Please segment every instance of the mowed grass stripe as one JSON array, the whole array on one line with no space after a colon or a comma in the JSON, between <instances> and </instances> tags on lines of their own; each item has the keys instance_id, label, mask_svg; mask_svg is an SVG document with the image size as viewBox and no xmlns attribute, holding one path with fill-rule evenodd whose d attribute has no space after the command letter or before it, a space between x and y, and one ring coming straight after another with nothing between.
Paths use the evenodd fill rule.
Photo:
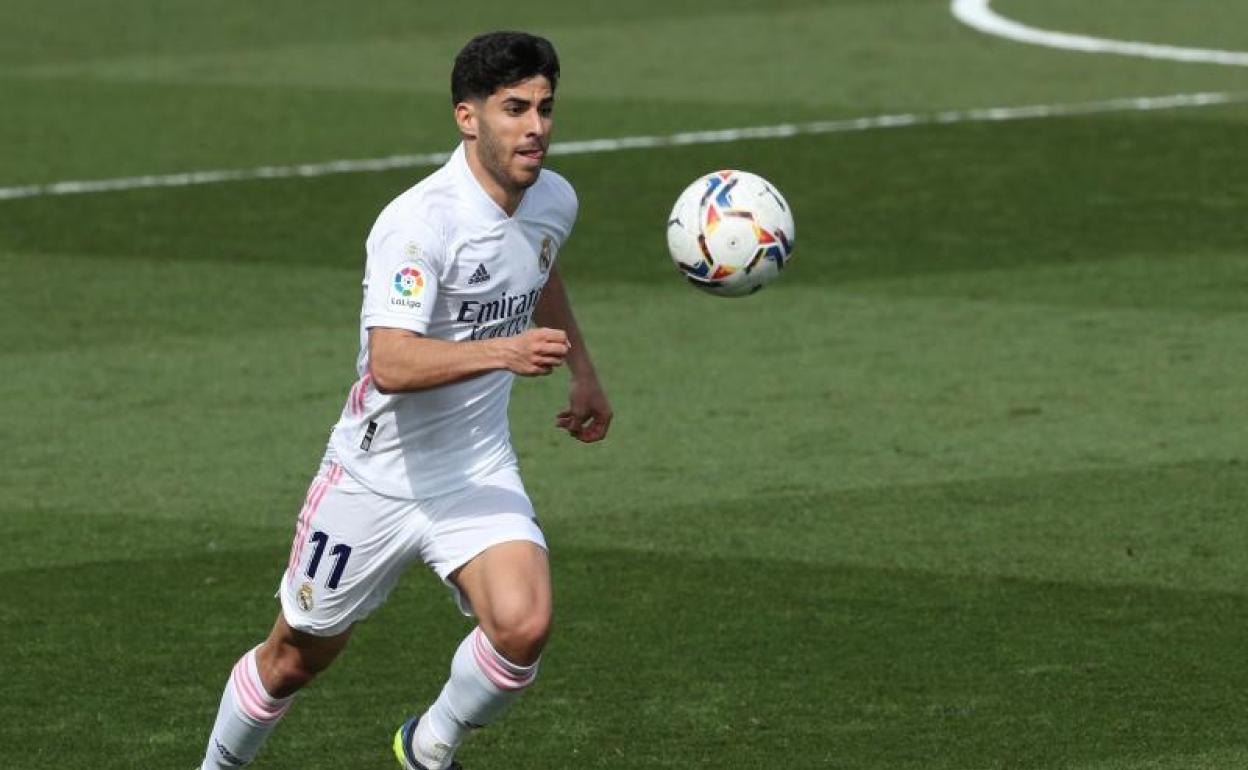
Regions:
<instances>
[{"instance_id":1,"label":"mowed grass stripe","mask_svg":"<svg viewBox=\"0 0 1248 770\"><path fill-rule=\"evenodd\" d=\"M737 558L662 557L615 550L564 548L555 554L558 623L540 683L511 718L479 734L463 757L483 766L585 766L760 765L779 755L796 768L877 768L1058 767L1169 754L1238 750L1245 734L1212 715L1238 707L1246 682L1244 669L1223 665L1236 656L1242 641L1234 625L1219 621L1248 611L1245 597L1150 589L1112 588L781 563ZM252 552L76 568L9 577L13 599L0 609L0 640L21 659L25 676L12 681L0 708L0 733L8 745L24 745L26 767L57 767L81 754L75 744L49 739L72 723L94 734L93 761L101 768L190 765L196 757L234 655L259 639L277 609L270 593L277 549L268 556ZM403 714L433 696L443 677L446 656L464 632L442 587L416 571L374 620L361 626L346 656L300 700L255 767L333 767L386 768L388 737ZM76 687L50 691L39 684L53 677L72 677ZM140 740L128 726L137 720L146 725ZM130 693L126 709L116 708L118 693Z\"/></svg>"},{"instance_id":2,"label":"mowed grass stripe","mask_svg":"<svg viewBox=\"0 0 1248 770\"><path fill-rule=\"evenodd\" d=\"M1238 748L1228 748L1187 753L1158 753L1145 758L1116 759L1071 765L1069 770L1223 770L1248 766L1248 749Z\"/></svg>"},{"instance_id":3,"label":"mowed grass stripe","mask_svg":"<svg viewBox=\"0 0 1248 770\"><path fill-rule=\"evenodd\" d=\"M345 18L340 9L322 8L312 15L322 23L310 30L303 16L275 31L273 21L293 11L220 9L219 19L236 19L229 35L155 16L139 2L130 14L116 7L117 18L146 20L108 34L57 4L33 14L10 10L7 30L36 29L27 36L12 31L6 52L25 72L50 66L62 76L25 78L14 66L0 82L0 101L13 104L15 119L0 125L0 167L9 170L4 186L206 169L282 165L327 158L374 157L442 149L455 138L445 96L449 57L477 29L474 21L439 15L439 22L406 26L398 19L429 16L429 9L377 8ZM762 12L744 5L725 9L714 19L650 2L626 9L553 5L544 31L558 43L564 64L558 134L561 139L636 135L870 115L1102 100L1126 95L1242 90L1241 72L1126 59L1102 62L1090 73L1087 57L987 41L953 21L945 3L907 1L847 4L785 3ZM740 29L757 27L761 18L773 39L785 39L758 63L727 66L716 56L689 56L689 39L729 39ZM1169 12L1158 6L1138 23L1155 23ZM627 16L635 35L603 20ZM538 18L526 10L516 25L532 29ZM1234 30L1236 17L1221 8L1222 26ZM1190 25L1210 18L1190 12ZM487 14L497 22L515 11Z\"/></svg>"},{"instance_id":4,"label":"mowed grass stripe","mask_svg":"<svg viewBox=\"0 0 1248 770\"><path fill-rule=\"evenodd\" d=\"M552 143L548 153L553 157L735 143L745 141L788 139L799 136L848 133L919 126L1028 120L1137 111L1153 111L1231 105L1247 100L1248 95L1218 92L1205 92L1124 98L1087 103L1004 106L970 110L948 110L932 114L901 113L832 120L725 128L663 135L626 136ZM249 169L218 169L109 179L60 181L47 184L0 188L0 200L102 193L153 188L178 188L204 185L293 178L312 178L342 174L388 172L396 169L437 167L449 160L449 151L410 155L395 155L377 158L338 159L287 166L265 166Z\"/></svg>"},{"instance_id":5,"label":"mowed grass stripe","mask_svg":"<svg viewBox=\"0 0 1248 770\"><path fill-rule=\"evenodd\" d=\"M1242 524L1241 500L1248 499L1248 461L1229 460L1099 468L846 489L820 485L818 478L778 485L767 474L754 474L758 491L732 499L718 494L714 482L687 481L704 499L665 504L642 494L625 498L613 506L568 516L574 502L558 494L558 486L543 478L532 486L553 536L580 546L625 548L667 555L736 557L926 572L951 576L982 576L1076 583L1149 586L1239 594L1248 594L1248 568L1241 556L1248 548L1248 531Z\"/></svg>"},{"instance_id":6,"label":"mowed grass stripe","mask_svg":"<svg viewBox=\"0 0 1248 770\"><path fill-rule=\"evenodd\" d=\"M560 495L551 478L539 477L530 486L550 541L560 548L611 548L670 557L712 557L903 570L959 577L993 577L1073 583L1149 586L1244 595L1248 569L1239 557L1248 547L1238 504L1248 493L1248 466L1239 460L1120 468L855 489L825 489L812 479L802 487L779 491L761 481L757 493L738 498L723 497L718 490L692 482L702 501L668 503L644 493L621 498L612 505L597 503L591 508ZM0 535L15 546L0 572L33 574L80 565L149 560L175 555L199 558L219 553L277 549L289 543L300 499L290 480L274 479L267 489L249 489L232 500L173 501L183 510L191 504L200 515L180 520L168 514L56 508L6 511ZM251 513L253 522L242 521L237 513ZM285 564L272 563L275 576Z\"/></svg>"},{"instance_id":7,"label":"mowed grass stripe","mask_svg":"<svg viewBox=\"0 0 1248 770\"><path fill-rule=\"evenodd\" d=\"M655 496L689 500L685 474L705 475L729 495L750 493L756 479L728 469L769 465L765 478L780 484L813 478L837 488L1238 456L1239 382L1248 320L1238 315L1211 319L1162 311L1087 309L838 294L788 283L736 304L703 297L675 281L667 289L642 292L598 286L579 293L579 310L621 415L614 441L595 448L574 447L549 424L565 396L563 376L517 384L514 415L517 439L534 460L587 476L606 496L621 475L653 483ZM120 498L247 482L254 485L272 471L255 461L267 457L282 472L308 473L351 383L356 343L353 322L344 319L342 329L276 329L220 338L183 338L5 358L14 374L0 385L0 395L34 405L8 413L0 426L8 436L39 436L39 441L8 443L12 488L36 491L59 477L59 463L68 463L85 479L120 479ZM92 486L60 484L61 495L92 496ZM75 429L52 434L40 429L50 417ZM51 392L39 388L47 380L64 384ZM655 387L655 382L688 383L687 387ZM667 415L660 430L650 416Z\"/></svg>"},{"instance_id":8,"label":"mowed grass stripe","mask_svg":"<svg viewBox=\"0 0 1248 770\"><path fill-rule=\"evenodd\" d=\"M793 205L799 229L794 273L805 284L831 284L1002 267L1105 261L1120 257L1239 253L1248 231L1234 207L1248 192L1248 172L1235 154L1241 122L1248 120L1248 110L1240 107L1187 116L1103 117L1014 124L923 127L908 131L687 147L657 163L640 163L626 155L565 157L552 164L578 187L582 216L562 263L575 283L622 279L655 284L671 283L672 269L664 249L663 228L676 192L709 169L734 166L759 173L776 183ZM138 256L173 262L200 261L360 268L363 241L381 206L416 180L416 173L395 173L131 192L89 197L9 201L0 211L9 225L0 229L0 252Z\"/></svg>"},{"instance_id":9,"label":"mowed grass stripe","mask_svg":"<svg viewBox=\"0 0 1248 770\"><path fill-rule=\"evenodd\" d=\"M346 9L332 0L274 0L264 10L220 0L179 6L175 13L151 14L160 5L149 0L119 0L112 9L82 8L72 0L13 0L0 9L0 16L9 46L2 52L12 65L30 67L77 64L89 69L100 62L155 57L196 61L215 55L218 62L264 50L280 50L318 44L328 50L351 42L361 46L397 40L409 46L407 62L425 61L422 49L435 45L446 47L428 60L437 67L437 73L413 72L411 77L439 82L458 46L482 29L478 18L490 18L497 27L545 30L556 24L597 22L601 25L633 24L654 27L669 21L703 17L699 10L656 0L642 0L626 5L598 2L585 6L559 2L523 10L504 0L480 0L470 15L453 6L418 7L399 2L387 2L358 9ZM719 7L726 14L757 12L757 6L747 0L725 0ZM776 4L789 13L805 8L818 13L820 0L784 0ZM135 16L133 24L119 21L118 12ZM912 0L892 0L892 4L909 4ZM316 69L326 63L303 62Z\"/></svg>"},{"instance_id":10,"label":"mowed grass stripe","mask_svg":"<svg viewBox=\"0 0 1248 770\"><path fill-rule=\"evenodd\" d=\"M1244 328L1232 319L1183 325L1184 314L1125 311L1053 315L1048 308L835 296L838 325L806 324L826 310L826 293L777 288L749 306L705 299L678 286L626 325L607 323L627 305L637 313L633 292L595 286L580 305L622 417L611 443L593 449L574 446L548 425L565 388L561 379L517 384L516 435L534 497L548 525L563 524L572 543L621 543L662 551L731 553L980 572L1239 589L1243 575L1233 556L1242 540L1232 503L1244 497L1239 436L1234 347ZM10 510L39 513L51 488L57 504L100 516L139 514L215 524L211 539L229 543L234 523L257 523L284 537L345 390L354 338L289 330L183 346L184 353L144 359L140 347L63 354L20 369L66 379L79 370L106 374L55 394L59 417L75 430L46 436L5 463ZM655 351L629 357L630 340L671 335L694 344L703 325L731 332L734 346L703 344L696 361ZM749 397L704 407L678 389L653 387L655 376L666 382L730 382ZM114 546L101 536L47 551L54 560L92 558ZM50 411L44 407L8 419L14 437L35 434ZM833 337L752 335L756 324L778 332L791 314L797 329L823 329ZM1201 458L1226 461L1169 469L1170 464ZM628 479L635 492L619 496L619 480ZM669 415L658 431L650 414Z\"/></svg>"},{"instance_id":11,"label":"mowed grass stripe","mask_svg":"<svg viewBox=\"0 0 1248 770\"><path fill-rule=\"evenodd\" d=\"M88 564L114 564L184 556L195 558L250 549L270 550L291 541L299 508L291 510L288 525L252 524L227 515L236 504L256 512L274 504L267 499L274 498L284 507L298 504L270 493L265 498L257 494L248 501L223 506L218 500L168 500L180 512L176 519L167 512L136 510L117 512L47 502L31 507L7 505L0 509L0 538L14 545L0 567L0 574L47 574ZM191 506L197 515L189 515Z\"/></svg>"},{"instance_id":12,"label":"mowed grass stripe","mask_svg":"<svg viewBox=\"0 0 1248 770\"><path fill-rule=\"evenodd\" d=\"M122 348L167 349L172 356L194 354L197 339L227 340L242 347L251 335L298 332L319 335L336 332L345 341L356 339L364 261L362 240L357 254L344 254L340 265L310 264L297 267L263 262L188 262L155 256L38 253L0 253L0 267L9 278L0 288L0 317L13 319L0 329L0 357L11 357L15 365L30 365L44 355L53 359L85 349ZM77 275L91 275L90 291L76 294L70 302L65 299L68 286ZM19 319L33 317L51 306L61 311L44 324L20 324ZM346 357L340 365L349 369L353 360Z\"/></svg>"},{"instance_id":13,"label":"mowed grass stripe","mask_svg":"<svg viewBox=\"0 0 1248 770\"><path fill-rule=\"evenodd\" d=\"M1097 308L1172 312L1177 324L1184 314L1214 320L1241 317L1248 309L1242 285L1248 277L1248 253L1205 251L1196 246L1189 251L1154 255L1123 255L1113 259L1071 263L982 269L856 281L844 287L852 293L880 296L935 298L942 296L958 301L1051 306L1056 312L1062 308Z\"/></svg>"},{"instance_id":14,"label":"mowed grass stripe","mask_svg":"<svg viewBox=\"0 0 1248 770\"><path fill-rule=\"evenodd\" d=\"M573 288L582 320L620 416L613 439L600 447L578 447L550 425L565 396L565 376L517 383L513 408L514 433L532 485L568 516L618 509L620 479L662 504L698 502L710 487L723 499L790 490L829 490L1241 458L1239 392L1248 319L1132 309L1075 309L1001 302L865 296L797 285L795 269L782 283L744 302L724 302L697 294L675 280L664 290L609 284ZM123 344L93 343L91 349L8 355L0 396L29 408L7 412L0 424L7 441L0 474L17 510L38 508L55 489L54 504L103 513L135 511L178 518L194 515L207 500L227 520L284 524L302 493L349 387L356 346L353 318L317 327L321 307L303 309L309 324L220 336L159 336ZM554 481L570 475L580 481L562 493ZM73 429L48 431L48 421Z\"/></svg>"}]
</instances>

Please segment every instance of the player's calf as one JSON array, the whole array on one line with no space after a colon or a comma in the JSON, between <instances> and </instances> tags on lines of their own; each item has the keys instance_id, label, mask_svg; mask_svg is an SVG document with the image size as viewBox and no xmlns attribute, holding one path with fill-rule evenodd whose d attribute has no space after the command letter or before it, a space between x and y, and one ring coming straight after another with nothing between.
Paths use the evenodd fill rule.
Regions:
<instances>
[{"instance_id":1,"label":"player's calf","mask_svg":"<svg viewBox=\"0 0 1248 770\"><path fill-rule=\"evenodd\" d=\"M334 637L317 637L294 630L279 616L269 637L263 644L249 651L236 663L226 684L201 770L233 770L252 761L271 732L290 707L295 693L331 664L348 640L349 631Z\"/></svg>"},{"instance_id":2,"label":"player's calf","mask_svg":"<svg viewBox=\"0 0 1248 770\"><path fill-rule=\"evenodd\" d=\"M288 697L304 687L335 660L349 639L350 631L332 637L319 637L290 628L283 617L279 615L270 636L256 651L258 669L268 690L278 697Z\"/></svg>"},{"instance_id":3,"label":"player's calf","mask_svg":"<svg viewBox=\"0 0 1248 770\"><path fill-rule=\"evenodd\" d=\"M431 770L442 770L450 765L456 750L470 731L488 725L500 716L534 681L538 672L539 662L535 659L528 665L518 664L499 652L478 626L460 644L453 659L450 676L438 698L413 727L409 740L410 754L418 764Z\"/></svg>"},{"instance_id":4,"label":"player's calf","mask_svg":"<svg viewBox=\"0 0 1248 770\"><path fill-rule=\"evenodd\" d=\"M265 687L258 669L256 655L257 649L247 652L235 665L227 681L202 766L203 770L226 770L241 767L254 759L269 733L290 707L293 697L276 697Z\"/></svg>"},{"instance_id":5,"label":"player's calf","mask_svg":"<svg viewBox=\"0 0 1248 770\"><path fill-rule=\"evenodd\" d=\"M455 581L481 622L460 644L453 658L450 675L440 695L411 730L410 747L415 764L433 770L444 770L452 760L455 751L471 730L490 724L509 708L536 679L540 655L549 633L552 615L549 570L544 548L533 542L518 540L495 545L475 557L456 573Z\"/></svg>"}]
</instances>

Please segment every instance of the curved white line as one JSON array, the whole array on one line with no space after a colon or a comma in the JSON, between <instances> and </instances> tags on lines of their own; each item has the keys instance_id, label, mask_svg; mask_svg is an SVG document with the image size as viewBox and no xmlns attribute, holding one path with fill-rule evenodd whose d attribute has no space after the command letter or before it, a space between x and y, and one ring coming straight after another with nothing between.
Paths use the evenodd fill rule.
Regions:
<instances>
[{"instance_id":1,"label":"curved white line","mask_svg":"<svg viewBox=\"0 0 1248 770\"><path fill-rule=\"evenodd\" d=\"M951 12L959 21L981 32L1024 43L1092 53L1105 53L1185 62L1208 63L1235 66L1248 66L1248 53L1211 49L1191 48L1107 39L1036 29L998 15L989 6L990 0L951 0Z\"/></svg>"}]
</instances>

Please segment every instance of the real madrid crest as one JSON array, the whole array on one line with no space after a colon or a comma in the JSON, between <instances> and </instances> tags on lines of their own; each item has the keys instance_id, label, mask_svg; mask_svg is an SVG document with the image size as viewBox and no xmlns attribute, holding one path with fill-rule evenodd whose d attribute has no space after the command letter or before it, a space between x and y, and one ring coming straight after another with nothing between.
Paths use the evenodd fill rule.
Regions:
<instances>
[{"instance_id":1,"label":"real madrid crest","mask_svg":"<svg viewBox=\"0 0 1248 770\"><path fill-rule=\"evenodd\" d=\"M538 258L540 270L544 273L548 272L552 262L552 254L553 242L551 237L547 236L543 238Z\"/></svg>"},{"instance_id":2,"label":"real madrid crest","mask_svg":"<svg viewBox=\"0 0 1248 770\"><path fill-rule=\"evenodd\" d=\"M310 612L313 608L314 604L313 599L313 588L311 583L305 582L300 588L297 594L297 603L301 610L305 612Z\"/></svg>"}]
</instances>

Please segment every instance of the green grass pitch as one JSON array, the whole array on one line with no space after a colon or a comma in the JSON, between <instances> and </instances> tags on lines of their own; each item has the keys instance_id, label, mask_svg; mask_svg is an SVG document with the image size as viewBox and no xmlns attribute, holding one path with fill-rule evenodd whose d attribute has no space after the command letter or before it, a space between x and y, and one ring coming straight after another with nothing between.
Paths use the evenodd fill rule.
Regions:
<instances>
[{"instance_id":1,"label":"green grass pitch","mask_svg":"<svg viewBox=\"0 0 1248 770\"><path fill-rule=\"evenodd\" d=\"M517 709L465 746L464 764L477 768L835 768L839 770L1220 770L1248 767L1248 415L1244 398L1248 364L1248 105L944 125L551 158L581 193L581 221L560 262L618 417L608 442L584 448L553 430L565 375L516 384L512 427L528 485L552 544L558 617L539 682ZM426 169L0 201L0 768L195 768L232 661L266 632L302 495L353 377L363 239L380 207ZM722 2L380 3L8 0L0 6L0 187L449 150L454 141L446 89L451 56L471 34L514 26L550 35L564 58L555 139L578 140L869 116L1203 92L1248 93L1248 69L1073 53L993 39L957 24L943 0ZM339 663L300 698L254 767L388 769L395 725L434 697L465 626L437 581L418 568L358 633ZM800 231L793 266L774 287L743 301L705 297L683 283L664 252L663 221L676 194L699 173L731 166L764 174L790 198ZM1248 51L1248 6L1238 0L996 0L993 9L1036 27L1159 43Z\"/></svg>"}]
</instances>

